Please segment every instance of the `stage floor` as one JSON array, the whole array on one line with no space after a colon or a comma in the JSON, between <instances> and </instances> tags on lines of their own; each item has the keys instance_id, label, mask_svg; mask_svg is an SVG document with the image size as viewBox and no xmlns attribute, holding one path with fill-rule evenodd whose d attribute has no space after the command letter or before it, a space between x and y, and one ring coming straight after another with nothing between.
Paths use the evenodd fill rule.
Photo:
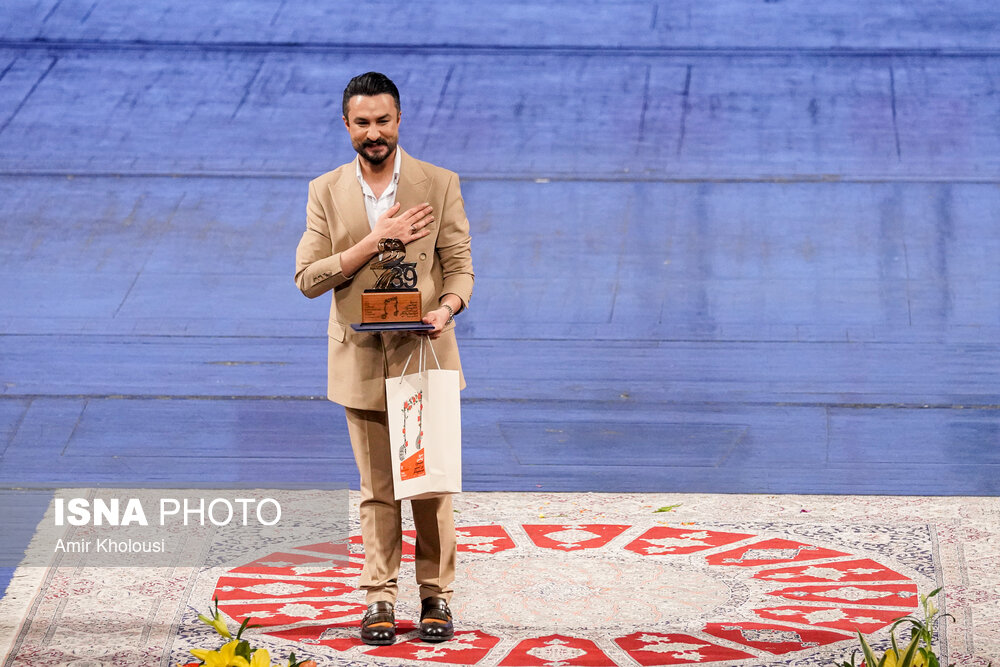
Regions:
<instances>
[{"instance_id":1,"label":"stage floor","mask_svg":"<svg viewBox=\"0 0 1000 667\"><path fill-rule=\"evenodd\" d=\"M803 10L789 3L623 1L604 14L586 2L492 3L473 16L456 0L386 9L407 30L386 45L367 39L363 9L268 1L225 3L195 15L164 1L75 3L47 0L17 5L0 38L0 486L293 481L358 483L341 408L324 401L327 297L309 302L293 286L294 250L303 228L308 180L354 157L340 118L340 92L350 75L383 69L399 83L404 101L400 143L408 152L459 172L472 232L477 287L457 326L469 388L463 394L464 476L469 491L995 496L1000 490L1000 134L997 130L998 8L971 1L938 7L842 0ZM4 525L5 546L25 544L33 524L30 515Z\"/></svg>"},{"instance_id":2,"label":"stage floor","mask_svg":"<svg viewBox=\"0 0 1000 667\"><path fill-rule=\"evenodd\" d=\"M216 648L224 641L197 620L215 596L231 629L249 615L257 626L246 634L255 646L267 648L278 665L290 651L325 665L409 666L451 664L490 666L697 664L718 667L800 667L840 663L859 647L854 628L862 629L880 653L886 648L891 620L918 611L920 595L945 587L935 605L953 617L939 625L934 646L943 663L972 667L1000 655L996 629L997 554L1000 503L994 498L850 496L471 492L455 498L459 565L452 607L456 620L456 638L437 646L418 641L412 624L420 605L414 581L412 531L406 522L397 614L399 633L396 645L376 648L361 645L356 629L364 598L355 588L362 553L355 520L349 562L331 561L320 534L310 533L265 552L240 552L241 545L218 567L131 568L99 567L22 568L0 606L0 655L6 646L16 667L56 667L84 655L96 665L175 664L190 660L190 648ZM357 516L356 492L351 515Z\"/></svg>"}]
</instances>

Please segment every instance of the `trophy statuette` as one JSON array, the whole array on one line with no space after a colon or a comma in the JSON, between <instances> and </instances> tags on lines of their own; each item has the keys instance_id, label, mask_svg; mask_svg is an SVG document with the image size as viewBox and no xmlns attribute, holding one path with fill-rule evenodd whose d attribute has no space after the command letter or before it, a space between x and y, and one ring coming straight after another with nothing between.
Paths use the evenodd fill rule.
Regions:
<instances>
[{"instance_id":1,"label":"trophy statuette","mask_svg":"<svg viewBox=\"0 0 1000 667\"><path fill-rule=\"evenodd\" d=\"M422 308L420 291L416 288L417 281L416 264L405 262L405 245L398 238L382 238L378 244L378 257L371 262L370 268L378 276L374 287L362 293L362 322L351 327L359 331L402 330L431 330L433 326L422 323Z\"/></svg>"}]
</instances>

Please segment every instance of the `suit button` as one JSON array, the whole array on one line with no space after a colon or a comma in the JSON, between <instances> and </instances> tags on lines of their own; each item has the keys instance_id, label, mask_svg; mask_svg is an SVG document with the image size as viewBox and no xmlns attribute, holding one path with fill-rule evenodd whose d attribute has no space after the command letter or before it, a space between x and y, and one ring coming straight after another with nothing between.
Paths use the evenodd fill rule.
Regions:
<instances>
[{"instance_id":1,"label":"suit button","mask_svg":"<svg viewBox=\"0 0 1000 667\"><path fill-rule=\"evenodd\" d=\"M426 260L427 256L425 252L424 254L423 252L419 254L419 258L421 261Z\"/></svg>"}]
</instances>

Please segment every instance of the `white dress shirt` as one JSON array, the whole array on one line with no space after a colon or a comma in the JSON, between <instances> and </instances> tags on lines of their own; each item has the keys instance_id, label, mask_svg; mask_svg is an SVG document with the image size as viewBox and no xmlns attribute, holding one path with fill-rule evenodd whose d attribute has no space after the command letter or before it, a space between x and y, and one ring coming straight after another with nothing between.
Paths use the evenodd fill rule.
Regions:
<instances>
[{"instance_id":1,"label":"white dress shirt","mask_svg":"<svg viewBox=\"0 0 1000 667\"><path fill-rule=\"evenodd\" d=\"M360 160L365 158L358 156L356 164L356 175L364 194L366 210L370 226L373 229L379 217L395 204L395 197L399 178L401 158L401 152L398 148L395 150L393 178L380 197L376 197L368 184L363 177L360 165Z\"/></svg>"}]
</instances>

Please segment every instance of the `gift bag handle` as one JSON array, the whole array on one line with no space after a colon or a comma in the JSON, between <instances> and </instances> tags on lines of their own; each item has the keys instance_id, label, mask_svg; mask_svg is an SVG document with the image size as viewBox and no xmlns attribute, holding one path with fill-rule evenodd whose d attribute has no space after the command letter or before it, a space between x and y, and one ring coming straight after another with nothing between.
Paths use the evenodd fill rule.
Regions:
<instances>
[{"instance_id":1,"label":"gift bag handle","mask_svg":"<svg viewBox=\"0 0 1000 667\"><path fill-rule=\"evenodd\" d=\"M423 345L423 340L426 339L428 348L430 349L434 359L436 365L438 370L442 369L441 368L438 358L434 349L433 344L431 340L425 336L421 336L422 340L421 342Z\"/></svg>"},{"instance_id":2,"label":"gift bag handle","mask_svg":"<svg viewBox=\"0 0 1000 667\"><path fill-rule=\"evenodd\" d=\"M418 349L418 373L422 375L427 368L427 361L424 349L425 340L427 341L427 345L430 349L436 365L438 369L442 369L432 343L426 336L420 336L420 345ZM405 376L414 351L411 351L407 358L400 376L400 383L402 383L402 377Z\"/></svg>"}]
</instances>

